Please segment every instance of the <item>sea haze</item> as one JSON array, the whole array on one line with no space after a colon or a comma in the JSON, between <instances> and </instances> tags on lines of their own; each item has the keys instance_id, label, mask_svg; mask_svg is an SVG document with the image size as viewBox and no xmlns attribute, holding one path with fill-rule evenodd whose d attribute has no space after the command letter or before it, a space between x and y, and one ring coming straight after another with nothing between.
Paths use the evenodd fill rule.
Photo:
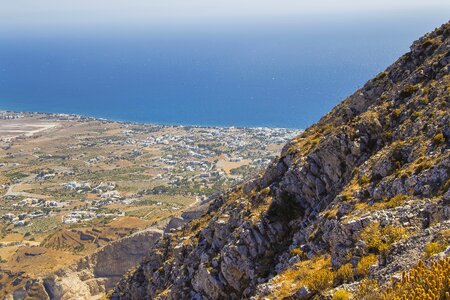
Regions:
<instances>
[{"instance_id":1,"label":"sea haze","mask_svg":"<svg viewBox=\"0 0 450 300\"><path fill-rule=\"evenodd\" d=\"M126 121L172 124L235 126L268 126L304 128L316 121L336 104L394 61L398 56L407 51L411 41L447 20L431 15L418 19L414 17L360 20L349 22L289 22L273 24L245 24L228 28L192 30L148 30L97 32L77 32L73 30L50 33L36 32L0 33L0 109L32 111L74 113Z\"/></svg>"}]
</instances>

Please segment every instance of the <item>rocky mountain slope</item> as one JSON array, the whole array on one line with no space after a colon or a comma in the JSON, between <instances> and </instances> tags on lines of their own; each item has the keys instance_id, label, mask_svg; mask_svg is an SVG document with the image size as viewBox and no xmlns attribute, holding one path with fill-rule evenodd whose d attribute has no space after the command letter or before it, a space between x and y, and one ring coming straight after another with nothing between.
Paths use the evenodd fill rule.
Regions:
<instances>
[{"instance_id":1,"label":"rocky mountain slope","mask_svg":"<svg viewBox=\"0 0 450 300\"><path fill-rule=\"evenodd\" d=\"M448 259L439 263L430 261L448 256L450 233L449 150L450 128L449 122L450 78L450 22L413 43L410 51L348 98L285 147L280 156L261 176L238 186L214 200L205 214L178 230L165 235L141 265L126 276L109 296L114 299L237 299L245 298L288 299L305 299L315 296L343 299L381 299L384 291L388 299L393 299L408 289L415 293L442 293L436 299L448 292ZM417 279L418 274L429 274L425 281L431 287L424 288ZM390 280L399 281L397 289L381 288L391 284ZM397 275L414 267L410 274Z\"/></svg>"}]
</instances>

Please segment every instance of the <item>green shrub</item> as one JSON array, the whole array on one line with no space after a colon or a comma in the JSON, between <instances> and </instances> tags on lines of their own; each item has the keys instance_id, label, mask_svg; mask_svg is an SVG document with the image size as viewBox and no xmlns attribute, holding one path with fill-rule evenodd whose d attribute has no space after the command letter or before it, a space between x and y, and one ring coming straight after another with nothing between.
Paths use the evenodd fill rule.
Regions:
<instances>
[{"instance_id":1,"label":"green shrub","mask_svg":"<svg viewBox=\"0 0 450 300\"><path fill-rule=\"evenodd\" d=\"M406 232L405 228L401 227L397 227L389 225L387 225L381 230L381 234L385 243L389 246L394 243L400 240L406 236Z\"/></svg>"},{"instance_id":2,"label":"green shrub","mask_svg":"<svg viewBox=\"0 0 450 300\"><path fill-rule=\"evenodd\" d=\"M13 173L9 173L5 174L5 176L13 180L19 180L28 176L27 174L20 172L11 172Z\"/></svg>"},{"instance_id":3,"label":"green shrub","mask_svg":"<svg viewBox=\"0 0 450 300\"><path fill-rule=\"evenodd\" d=\"M439 44L439 42L435 40L430 38L430 39L425 40L422 45L422 48L425 49L431 46L435 46Z\"/></svg>"},{"instance_id":4,"label":"green shrub","mask_svg":"<svg viewBox=\"0 0 450 300\"><path fill-rule=\"evenodd\" d=\"M411 119L413 121L421 117L422 115L422 113L420 112L414 112L413 114L412 112Z\"/></svg>"},{"instance_id":5,"label":"green shrub","mask_svg":"<svg viewBox=\"0 0 450 300\"><path fill-rule=\"evenodd\" d=\"M423 96L427 96L430 92L430 87L428 86L426 86L422 88L422 94Z\"/></svg>"},{"instance_id":6,"label":"green shrub","mask_svg":"<svg viewBox=\"0 0 450 300\"><path fill-rule=\"evenodd\" d=\"M438 134L434 135L433 140L434 144L438 145L444 142L445 139L443 133L436 133Z\"/></svg>"},{"instance_id":7,"label":"green shrub","mask_svg":"<svg viewBox=\"0 0 450 300\"><path fill-rule=\"evenodd\" d=\"M362 177L361 175L360 182L361 184L365 184L370 183L370 178L368 176L364 175Z\"/></svg>"},{"instance_id":8,"label":"green shrub","mask_svg":"<svg viewBox=\"0 0 450 300\"><path fill-rule=\"evenodd\" d=\"M442 185L441 189L444 193L448 190L450 189L450 179L448 179L445 184Z\"/></svg>"}]
</instances>

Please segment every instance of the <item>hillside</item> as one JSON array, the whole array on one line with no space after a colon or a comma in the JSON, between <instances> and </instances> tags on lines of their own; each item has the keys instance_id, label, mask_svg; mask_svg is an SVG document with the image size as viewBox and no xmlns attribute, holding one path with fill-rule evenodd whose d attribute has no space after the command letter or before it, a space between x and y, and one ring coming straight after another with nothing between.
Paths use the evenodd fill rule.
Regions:
<instances>
[{"instance_id":1,"label":"hillside","mask_svg":"<svg viewBox=\"0 0 450 300\"><path fill-rule=\"evenodd\" d=\"M430 262L449 255L450 224L449 155L450 22L413 43L409 52L337 106L332 111L285 146L280 156L260 176L242 184L216 198L202 217L187 224L180 230L165 235L138 268L129 272L109 296L114 299L236 299L244 298L291 299L307 299L316 295L349 298L351 293L357 299L381 299L383 290L389 299L402 296L401 292L423 299L424 292L444 299L448 287L449 261ZM384 289L391 279L399 282L397 289ZM425 276L424 283L417 281L419 275ZM412 268L410 276L401 272Z\"/></svg>"},{"instance_id":2,"label":"hillside","mask_svg":"<svg viewBox=\"0 0 450 300\"><path fill-rule=\"evenodd\" d=\"M117 282L127 270L139 263L149 248L152 248L163 232L154 228L149 228L109 243L101 247L96 251L43 276L30 276L26 272L22 272L21 277L15 277L11 284L6 276L2 276L2 288L9 294L1 299L100 299L106 291L112 289ZM76 232L67 231L58 233L51 237L48 242L52 243L50 248L78 246L86 244L76 244ZM35 255L31 268L45 264L55 264L55 261L50 261L41 255L46 251L54 251L49 248L39 247L31 247L24 255ZM15 274L5 273L11 277Z\"/></svg>"},{"instance_id":3,"label":"hillside","mask_svg":"<svg viewBox=\"0 0 450 300\"><path fill-rule=\"evenodd\" d=\"M177 226L186 221L181 215L204 200L258 173L277 155L287 141L299 134L298 130L275 128L236 128L134 124L75 115L44 113L0 111L0 300L26 286L27 282L44 277L98 251L105 246L146 228L166 229L166 224ZM129 265L136 265L139 259L133 258Z\"/></svg>"}]
</instances>

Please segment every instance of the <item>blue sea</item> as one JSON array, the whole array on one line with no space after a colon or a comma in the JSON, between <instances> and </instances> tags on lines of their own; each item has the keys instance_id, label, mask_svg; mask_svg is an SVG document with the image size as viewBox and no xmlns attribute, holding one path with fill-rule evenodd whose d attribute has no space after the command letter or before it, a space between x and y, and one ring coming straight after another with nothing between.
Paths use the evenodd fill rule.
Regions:
<instances>
[{"instance_id":1,"label":"blue sea","mask_svg":"<svg viewBox=\"0 0 450 300\"><path fill-rule=\"evenodd\" d=\"M427 15L419 18L411 16L364 19L336 22L319 20L307 23L294 21L273 23L249 24L230 28L174 29L163 31L142 29L131 31L78 32L74 31L0 33L0 109L27 111L73 113L125 121L169 124L235 126L270 126L296 128L306 128L346 97L405 53L412 41L446 21L446 16Z\"/></svg>"}]
</instances>

